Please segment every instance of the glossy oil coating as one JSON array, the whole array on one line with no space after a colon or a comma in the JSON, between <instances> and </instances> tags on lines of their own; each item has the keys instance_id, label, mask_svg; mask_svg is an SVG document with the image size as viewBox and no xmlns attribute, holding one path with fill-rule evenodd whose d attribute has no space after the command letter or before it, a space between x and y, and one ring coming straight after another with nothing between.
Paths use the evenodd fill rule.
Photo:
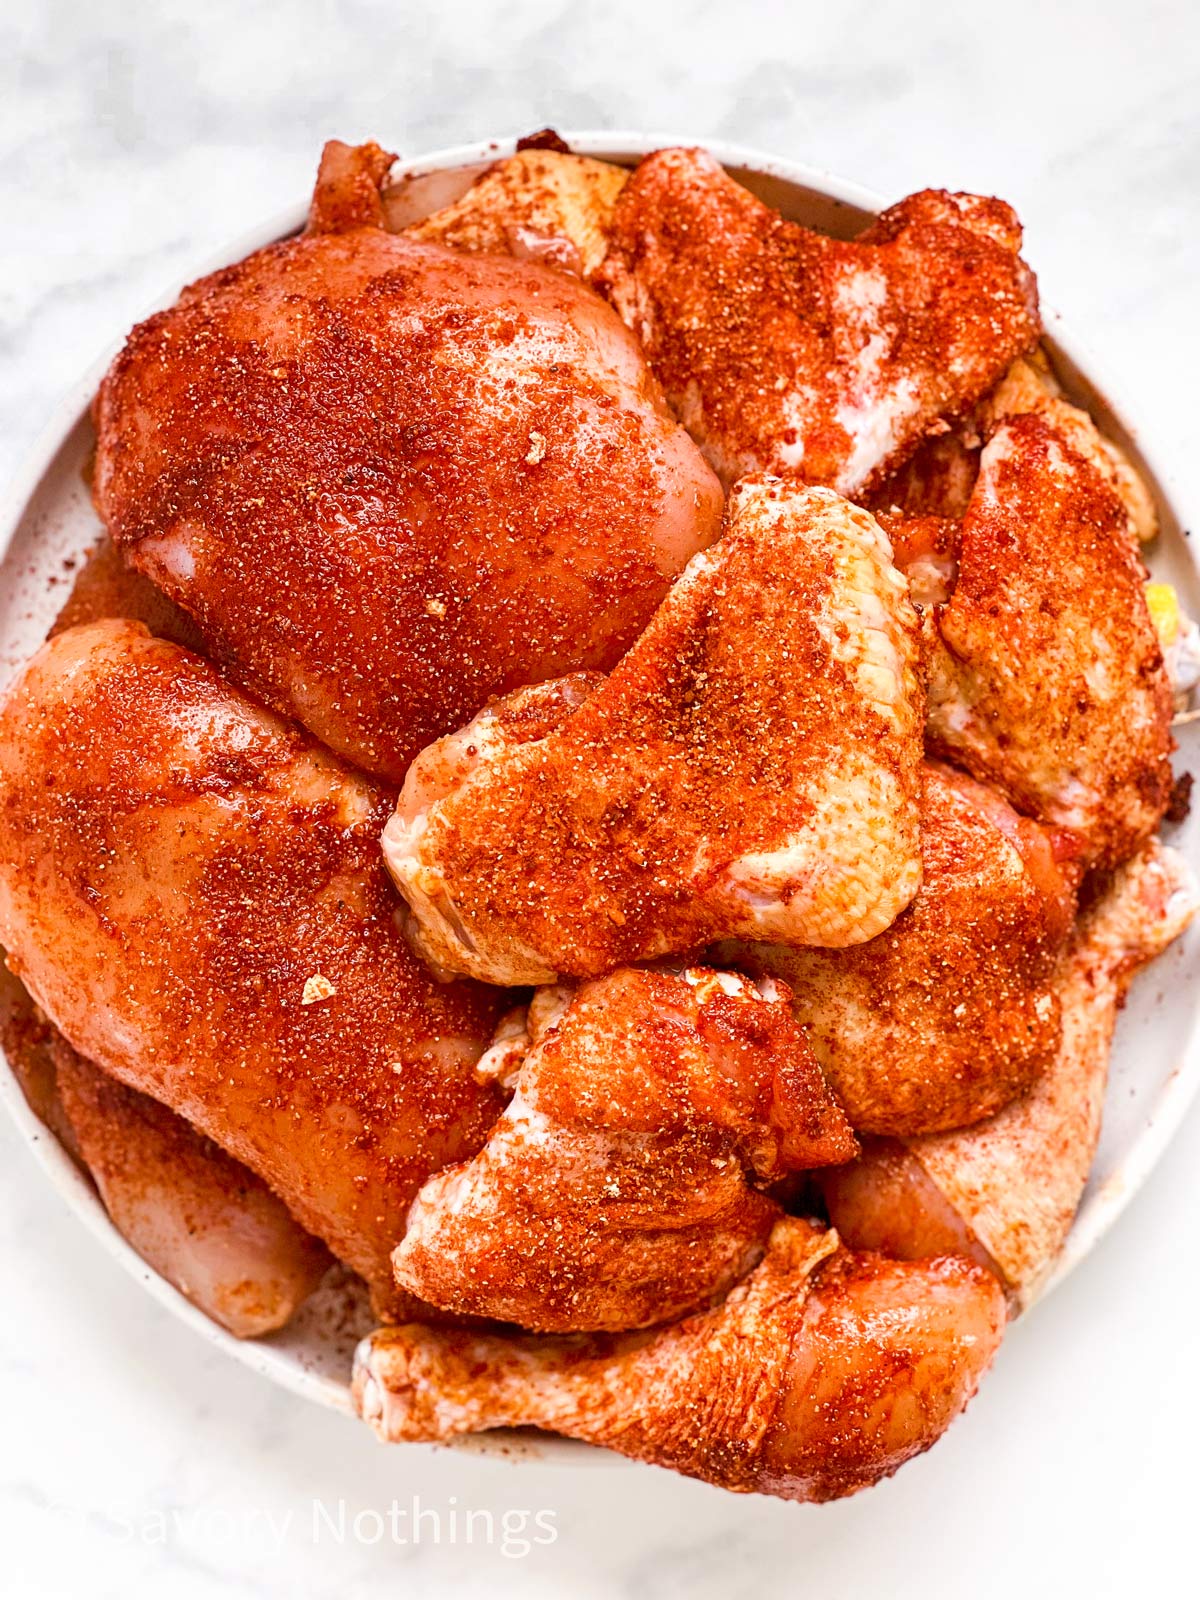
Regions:
<instances>
[{"instance_id":1,"label":"glossy oil coating","mask_svg":"<svg viewBox=\"0 0 1200 1600\"><path fill-rule=\"evenodd\" d=\"M251 688L364 769L397 781L422 745L462 724L496 693L579 668L610 668L632 641L689 557L718 534L722 490L687 435L673 420L634 340L609 307L578 278L530 261L464 255L385 231L378 187L389 161L375 147L328 149L307 235L278 243L187 288L176 305L135 328L96 399L95 502L118 545L197 621L208 648Z\"/></svg>"}]
</instances>

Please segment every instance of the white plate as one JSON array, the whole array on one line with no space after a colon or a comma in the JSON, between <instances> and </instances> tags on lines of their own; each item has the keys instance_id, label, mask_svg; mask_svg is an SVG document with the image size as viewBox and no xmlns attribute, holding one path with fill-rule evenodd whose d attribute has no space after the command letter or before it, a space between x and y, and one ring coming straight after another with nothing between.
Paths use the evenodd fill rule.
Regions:
<instances>
[{"instance_id":1,"label":"white plate","mask_svg":"<svg viewBox=\"0 0 1200 1600\"><path fill-rule=\"evenodd\" d=\"M1200 1029L1196 1013L1200 987L1200 930L1196 927L1138 980L1119 1021L1099 1153L1078 1217L1048 1289L1061 1281L1111 1226L1156 1162L1200 1085ZM81 379L58 413L0 511L0 687L43 639L68 590L66 561L81 556L100 531L82 479L92 437L87 408L114 349ZM28 1108L9 1070L0 1065L0 1095L52 1181L100 1243L177 1316L246 1365L311 1401L348 1411L349 1356L357 1332L369 1324L365 1307L347 1304L344 1284L323 1290L286 1330L262 1341L240 1342L219 1328L149 1269L114 1230L92 1187ZM1183 508L1173 498L1171 478L1137 436L1136 425L1054 313L1042 308L1055 365L1071 397L1088 407L1103 430L1130 450L1156 491L1164 530L1149 561L1155 573L1178 586L1186 610L1200 616L1200 573L1187 543ZM704 142L733 175L789 217L837 235L852 236L880 207L878 196L816 170L732 145ZM393 177L408 179L403 201L413 220L457 198L479 171L514 148L509 140L463 147L397 166ZM674 135L567 134L572 149L629 165L654 148L695 142ZM191 277L225 264L301 227L305 213L294 208L198 265ZM1173 843L1200 867L1199 817L1175 832ZM1200 727L1182 729L1178 765L1195 767L1200 749ZM563 1456L598 1458L598 1454L560 1445Z\"/></svg>"}]
</instances>

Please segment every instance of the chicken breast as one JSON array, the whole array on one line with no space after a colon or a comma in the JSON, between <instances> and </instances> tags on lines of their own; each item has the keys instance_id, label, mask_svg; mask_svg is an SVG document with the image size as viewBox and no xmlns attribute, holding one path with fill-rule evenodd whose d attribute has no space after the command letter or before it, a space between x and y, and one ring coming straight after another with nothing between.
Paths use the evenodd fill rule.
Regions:
<instances>
[{"instance_id":1,"label":"chicken breast","mask_svg":"<svg viewBox=\"0 0 1200 1600\"><path fill-rule=\"evenodd\" d=\"M1033 1088L1053 1060L1060 1043L1060 1015L1054 975L1074 914L1073 876L1057 864L1052 836L1015 812L997 795L948 767L925 766L921 815L922 885L915 899L887 930L867 943L838 951L721 945L716 959L785 979L813 1050L856 1131L910 1136L961 1127L980 1121Z\"/></svg>"},{"instance_id":2,"label":"chicken breast","mask_svg":"<svg viewBox=\"0 0 1200 1600\"><path fill-rule=\"evenodd\" d=\"M579 680L488 709L474 724L416 761L382 839L387 865L411 910L410 937L435 968L512 984L546 982L558 974L593 977L625 963L693 949L720 936L838 946L864 941L886 928L912 898L921 880L918 829L921 705L914 666L914 615L876 521L832 493L768 478L744 481L731 500L728 529L716 549L693 560L638 642L606 681Z\"/></svg>"},{"instance_id":3,"label":"chicken breast","mask_svg":"<svg viewBox=\"0 0 1200 1600\"><path fill-rule=\"evenodd\" d=\"M645 158L623 189L614 209L610 250L595 279L640 340L675 409L726 483L754 470L793 473L856 498L903 462L928 434L945 431L946 419L962 416L996 384L1014 358L1033 346L1040 332L1035 279L1020 258L1021 228L1013 211L1000 200L925 190L888 209L854 242L836 240L787 221L735 182L701 149L666 149Z\"/></svg>"},{"instance_id":4,"label":"chicken breast","mask_svg":"<svg viewBox=\"0 0 1200 1600\"><path fill-rule=\"evenodd\" d=\"M577 669L610 669L633 641L689 558L718 535L722 490L685 432L674 421L635 341L609 307L579 279L530 261L467 255L386 232L379 191L391 159L374 147L330 146L321 172L307 234L282 241L187 288L176 305L136 327L103 382L96 404L95 503L119 547L197 622L207 648L258 697L301 722L333 749L367 770L398 782L417 750L463 723L493 695Z\"/></svg>"},{"instance_id":5,"label":"chicken breast","mask_svg":"<svg viewBox=\"0 0 1200 1600\"><path fill-rule=\"evenodd\" d=\"M493 1033L500 998L472 985L439 986L411 955L398 931L376 841L388 804L371 784L229 687L208 663L128 622L109 621L67 630L37 653L0 705L0 942L32 995L80 1054L124 1083L169 1106L267 1182L301 1224L391 1299L390 1251L403 1233L406 1208L429 1172L480 1147L502 1104L494 1089L479 1084L472 1071Z\"/></svg>"},{"instance_id":6,"label":"chicken breast","mask_svg":"<svg viewBox=\"0 0 1200 1600\"><path fill-rule=\"evenodd\" d=\"M875 1483L935 1442L968 1402L1001 1341L1006 1319L1003 1294L990 1272L955 1257L920 1263L897 1263L840 1249L836 1234L789 1217L776 1225L763 1261L717 1308L653 1332L560 1340L439 1331L415 1324L383 1329L361 1344L355 1362L355 1394L360 1413L383 1440L438 1440L495 1427L533 1426L585 1440L738 1492L763 1492L798 1501L829 1501Z\"/></svg>"},{"instance_id":7,"label":"chicken breast","mask_svg":"<svg viewBox=\"0 0 1200 1600\"><path fill-rule=\"evenodd\" d=\"M538 990L521 1034L506 1029L497 1055L516 1092L481 1153L468 1162L433 1175L412 1205L407 1233L392 1258L398 1282L414 1294L446 1310L506 1321L537 1331L628 1329L670 1320L718 1299L755 1265L782 1210L761 1189L789 1173L849 1159L857 1146L791 1012L786 987L708 968L656 971L626 969L582 985Z\"/></svg>"}]
</instances>

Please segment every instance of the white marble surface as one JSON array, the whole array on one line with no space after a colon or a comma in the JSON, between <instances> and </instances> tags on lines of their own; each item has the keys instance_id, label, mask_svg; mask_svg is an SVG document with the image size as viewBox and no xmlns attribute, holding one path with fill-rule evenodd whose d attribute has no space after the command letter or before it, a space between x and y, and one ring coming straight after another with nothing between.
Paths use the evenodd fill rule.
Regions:
<instances>
[{"instance_id":1,"label":"white marble surface","mask_svg":"<svg viewBox=\"0 0 1200 1600\"><path fill-rule=\"evenodd\" d=\"M614 0L593 8L540 0L415 5L374 0L125 4L7 0L0 10L0 477L13 472L60 393L142 306L230 237L304 193L323 137L375 135L405 153L537 125L653 127L737 139L821 164L894 196L929 182L999 192L1019 205L1044 291L1118 378L1189 503L1200 506L1193 389L1200 358L1200 25L1186 0L1128 6L1120 0L1018 0L986 8L917 3ZM626 1594L647 1600L788 1592L829 1597L1183 1593L1194 1520L1194 1328L1200 1311L1193 1224L1200 1208L1200 1117L1193 1116L1141 1196L1097 1255L1014 1335L973 1410L933 1454L858 1501L822 1509L743 1501L642 1468L515 1466L448 1453L384 1451L348 1420L301 1405L216 1354L160 1310L94 1246L48 1187L7 1123L0 1137L0 1594L25 1597L161 1597ZM547 1511L555 1542L500 1551L504 1513ZM450 1512L492 1509L496 1543L450 1541ZM394 1541L386 1520L395 1499L406 1536L414 1494L426 1510L419 1543ZM342 1501L348 1518L344 1543L329 1530Z\"/></svg>"}]
</instances>

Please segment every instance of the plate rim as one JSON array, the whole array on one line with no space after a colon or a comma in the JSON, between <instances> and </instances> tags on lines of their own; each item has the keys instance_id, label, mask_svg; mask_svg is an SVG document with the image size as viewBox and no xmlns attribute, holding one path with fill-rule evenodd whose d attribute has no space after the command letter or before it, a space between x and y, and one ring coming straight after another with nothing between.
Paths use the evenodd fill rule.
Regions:
<instances>
[{"instance_id":1,"label":"plate rim","mask_svg":"<svg viewBox=\"0 0 1200 1600\"><path fill-rule=\"evenodd\" d=\"M349 1384L305 1368L298 1358L262 1339L240 1340L218 1325L149 1266L112 1224L95 1188L29 1106L4 1054L0 1049L0 1097L37 1164L86 1230L157 1302L212 1345L295 1396L352 1415ZM1061 1255L1020 1322L1059 1286L1112 1228L1161 1158L1200 1090L1200 999L1192 1008L1186 1047L1153 1106L1153 1113L1105 1184L1080 1207ZM817 193L833 202L875 213L886 204L878 192L825 169L733 141L620 129L565 131L561 135L575 154L616 161L634 161L658 149L674 146L702 147L721 163ZM0 497L0 561L6 555L28 507L71 433L86 419L100 381L126 335L114 336L58 401ZM1145 441L1120 386L1069 328L1057 310L1042 305L1043 325L1051 343L1102 401L1135 451L1181 530L1188 527L1176 475ZM308 206L293 204L241 233L217 251L199 251L179 282L168 285L136 320L173 303L183 285L301 228ZM396 161L390 179L414 178L498 161L513 153L518 139L511 136L459 144ZM572 1442L548 1439L528 1454L580 1461L605 1455ZM1200 558L1183 540L1187 563L1200 581Z\"/></svg>"}]
</instances>

